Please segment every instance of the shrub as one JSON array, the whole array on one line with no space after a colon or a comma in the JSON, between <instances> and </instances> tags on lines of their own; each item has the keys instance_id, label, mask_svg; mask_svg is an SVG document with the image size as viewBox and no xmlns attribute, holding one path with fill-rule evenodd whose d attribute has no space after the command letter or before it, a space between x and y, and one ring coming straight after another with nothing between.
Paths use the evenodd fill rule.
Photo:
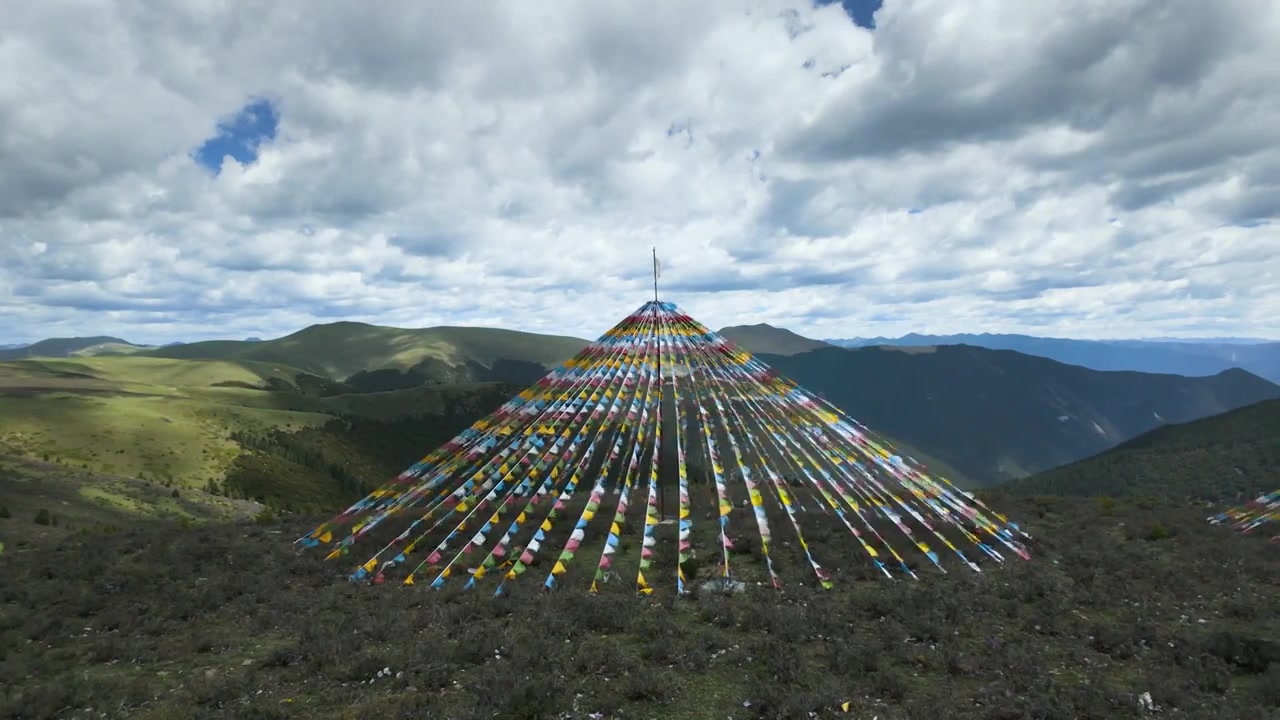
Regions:
<instances>
[{"instance_id":1,"label":"shrub","mask_svg":"<svg viewBox=\"0 0 1280 720\"><path fill-rule=\"evenodd\" d=\"M34 518L35 525L50 526L54 524L51 513L45 508L40 508Z\"/></svg>"},{"instance_id":2,"label":"shrub","mask_svg":"<svg viewBox=\"0 0 1280 720\"><path fill-rule=\"evenodd\" d=\"M0 505L0 519L4 519L11 518L11 513L7 506Z\"/></svg>"}]
</instances>

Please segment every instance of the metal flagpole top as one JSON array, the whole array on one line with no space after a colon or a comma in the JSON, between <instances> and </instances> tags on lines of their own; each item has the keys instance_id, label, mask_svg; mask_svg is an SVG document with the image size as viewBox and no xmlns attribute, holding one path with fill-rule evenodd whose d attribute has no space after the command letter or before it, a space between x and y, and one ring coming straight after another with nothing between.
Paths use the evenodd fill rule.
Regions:
<instances>
[{"instance_id":1,"label":"metal flagpole top","mask_svg":"<svg viewBox=\"0 0 1280 720\"><path fill-rule=\"evenodd\" d=\"M660 276L660 264L656 252L656 246L652 248L653 256L653 273L654 295L654 301L656 305L659 301L658 286L658 280Z\"/></svg>"}]
</instances>

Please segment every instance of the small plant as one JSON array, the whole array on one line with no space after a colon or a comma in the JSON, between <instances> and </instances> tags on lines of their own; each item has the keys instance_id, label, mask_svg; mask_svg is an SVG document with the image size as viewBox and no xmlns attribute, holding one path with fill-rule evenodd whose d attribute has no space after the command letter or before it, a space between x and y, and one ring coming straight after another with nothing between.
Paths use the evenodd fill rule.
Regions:
<instances>
[{"instance_id":1,"label":"small plant","mask_svg":"<svg viewBox=\"0 0 1280 720\"><path fill-rule=\"evenodd\" d=\"M1098 497L1096 501L1103 515L1109 517L1114 515L1116 506L1116 502L1113 498L1106 496Z\"/></svg>"},{"instance_id":2,"label":"small plant","mask_svg":"<svg viewBox=\"0 0 1280 720\"><path fill-rule=\"evenodd\" d=\"M275 523L277 519L277 515L275 513L270 507L266 507L254 516L254 520L257 524L264 525Z\"/></svg>"},{"instance_id":3,"label":"small plant","mask_svg":"<svg viewBox=\"0 0 1280 720\"><path fill-rule=\"evenodd\" d=\"M0 505L0 519L7 519L12 517L10 510L5 505Z\"/></svg>"},{"instance_id":4,"label":"small plant","mask_svg":"<svg viewBox=\"0 0 1280 720\"><path fill-rule=\"evenodd\" d=\"M45 508L40 508L34 518L35 524L46 526L53 525L53 519L51 513Z\"/></svg>"},{"instance_id":5,"label":"small plant","mask_svg":"<svg viewBox=\"0 0 1280 720\"><path fill-rule=\"evenodd\" d=\"M1168 528L1161 522L1156 521L1152 523L1147 535L1147 539L1151 541L1157 541L1169 538L1172 536Z\"/></svg>"}]
</instances>

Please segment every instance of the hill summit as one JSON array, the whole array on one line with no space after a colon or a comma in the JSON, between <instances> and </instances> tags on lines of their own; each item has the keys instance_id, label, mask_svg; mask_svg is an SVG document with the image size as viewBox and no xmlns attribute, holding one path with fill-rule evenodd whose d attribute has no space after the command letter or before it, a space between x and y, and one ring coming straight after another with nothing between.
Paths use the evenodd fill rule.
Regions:
<instances>
[{"instance_id":1,"label":"hill summit","mask_svg":"<svg viewBox=\"0 0 1280 720\"><path fill-rule=\"evenodd\" d=\"M388 372L412 375L418 381L453 382L480 379L465 370L481 368L492 370L505 364L515 364L529 371L503 380L520 381L535 370L541 370L528 381L534 380L549 368L572 356L588 344L580 338L544 335L502 329L467 327L439 327L420 329L402 329L349 321L313 325L278 339L255 341L207 341L155 349L146 353L152 356L176 359L239 360L281 364L334 380L344 380L361 373Z\"/></svg>"},{"instance_id":2,"label":"hill summit","mask_svg":"<svg viewBox=\"0 0 1280 720\"><path fill-rule=\"evenodd\" d=\"M33 357L65 357L75 355L128 354L146 348L120 338L109 336L93 336L89 337L57 338L46 339L29 345L0 350L0 361L18 360Z\"/></svg>"},{"instance_id":3,"label":"hill summit","mask_svg":"<svg viewBox=\"0 0 1280 720\"><path fill-rule=\"evenodd\" d=\"M828 343L802 336L790 330L763 323L759 324L724 327L718 333L753 354L795 355L817 349L831 347Z\"/></svg>"}]
</instances>

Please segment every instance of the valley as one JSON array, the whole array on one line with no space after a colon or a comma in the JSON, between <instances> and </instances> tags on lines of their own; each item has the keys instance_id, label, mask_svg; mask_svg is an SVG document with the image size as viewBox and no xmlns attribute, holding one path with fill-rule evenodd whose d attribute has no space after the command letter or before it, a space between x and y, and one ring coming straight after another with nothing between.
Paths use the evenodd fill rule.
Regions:
<instances>
[{"instance_id":1,"label":"valley","mask_svg":"<svg viewBox=\"0 0 1280 720\"><path fill-rule=\"evenodd\" d=\"M337 322L268 341L223 341L137 350L128 354L91 354L103 338L50 342L46 345L90 354L0 362L0 452L12 458L157 486L211 492L295 511L337 508L374 488L585 346L584 340L473 328L438 328L413 331ZM1280 395L1279 387L1238 370L1206 378L1099 372L1011 352L968 347L839 349L766 326L728 330L753 347L787 351L759 358L849 412L908 453L963 487L987 486L1080 461L1162 425L1210 416Z\"/></svg>"}]
</instances>

